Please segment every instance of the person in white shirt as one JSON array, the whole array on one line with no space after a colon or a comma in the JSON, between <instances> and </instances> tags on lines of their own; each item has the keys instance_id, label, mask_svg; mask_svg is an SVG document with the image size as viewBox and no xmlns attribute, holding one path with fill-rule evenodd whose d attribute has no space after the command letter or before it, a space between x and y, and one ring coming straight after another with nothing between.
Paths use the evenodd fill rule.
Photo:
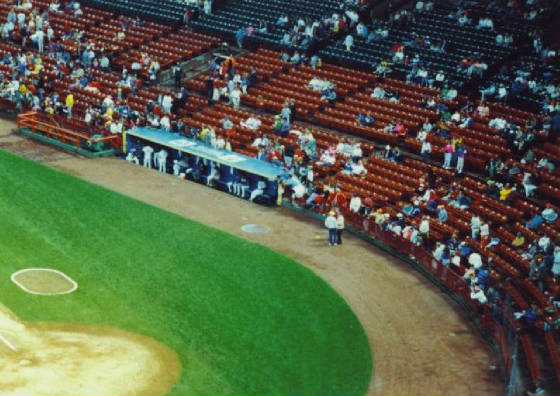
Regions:
<instances>
[{"instance_id":1,"label":"person in white shirt","mask_svg":"<svg viewBox=\"0 0 560 396\"><path fill-rule=\"evenodd\" d=\"M168 153L165 149L162 149L155 154L154 159L154 165L157 165L158 167L159 172L164 173L166 173L166 169Z\"/></svg>"},{"instance_id":2,"label":"person in white shirt","mask_svg":"<svg viewBox=\"0 0 560 396\"><path fill-rule=\"evenodd\" d=\"M470 254L468 258L468 263L475 269L477 269L481 267L482 265L482 259L479 253L475 252L474 252Z\"/></svg>"},{"instance_id":3,"label":"person in white shirt","mask_svg":"<svg viewBox=\"0 0 560 396\"><path fill-rule=\"evenodd\" d=\"M424 161L424 162L428 162L430 158L432 151L432 147L429 141L425 140L422 143L421 149L420 153Z\"/></svg>"},{"instance_id":4,"label":"person in white shirt","mask_svg":"<svg viewBox=\"0 0 560 396\"><path fill-rule=\"evenodd\" d=\"M241 126L252 130L259 130L262 124L261 120L257 118L253 117L248 117L247 120L240 122Z\"/></svg>"},{"instance_id":5,"label":"person in white shirt","mask_svg":"<svg viewBox=\"0 0 560 396\"><path fill-rule=\"evenodd\" d=\"M345 11L345 15L348 17L352 24L354 24L358 23L359 19L359 17L358 13L353 10L350 9Z\"/></svg>"},{"instance_id":6,"label":"person in white shirt","mask_svg":"<svg viewBox=\"0 0 560 396\"><path fill-rule=\"evenodd\" d=\"M504 44L504 36L501 34L497 34L496 38L495 41L496 39L496 44L501 46L502 45Z\"/></svg>"},{"instance_id":7,"label":"person in white shirt","mask_svg":"<svg viewBox=\"0 0 560 396\"><path fill-rule=\"evenodd\" d=\"M142 150L144 154L143 161L143 166L148 168L152 168L151 161L152 163L151 158L154 151L154 150L151 146L147 145L143 147Z\"/></svg>"},{"instance_id":8,"label":"person in white shirt","mask_svg":"<svg viewBox=\"0 0 560 396\"><path fill-rule=\"evenodd\" d=\"M225 147L226 143L223 137L219 136L215 139L214 147L217 149L223 150Z\"/></svg>"},{"instance_id":9,"label":"person in white shirt","mask_svg":"<svg viewBox=\"0 0 560 396\"><path fill-rule=\"evenodd\" d=\"M219 171L218 168L214 162L212 162L211 165L211 169L206 182L207 186L213 186L213 182L214 180L218 180L220 177Z\"/></svg>"},{"instance_id":10,"label":"person in white shirt","mask_svg":"<svg viewBox=\"0 0 560 396\"><path fill-rule=\"evenodd\" d=\"M335 213L334 211L330 211L328 216L326 218L324 224L327 229L328 229L329 235L329 246L336 246L337 244L337 221L335 217Z\"/></svg>"},{"instance_id":11,"label":"person in white shirt","mask_svg":"<svg viewBox=\"0 0 560 396\"><path fill-rule=\"evenodd\" d=\"M400 236L402 233L402 227L399 222L395 222L388 225L388 230ZM403 214L399 213L398 213L397 217L401 218Z\"/></svg>"},{"instance_id":12,"label":"person in white shirt","mask_svg":"<svg viewBox=\"0 0 560 396\"><path fill-rule=\"evenodd\" d=\"M426 119L422 126L422 131L427 131L425 132L430 133L432 131L433 127L433 126L429 120L430 119Z\"/></svg>"},{"instance_id":13,"label":"person in white shirt","mask_svg":"<svg viewBox=\"0 0 560 396\"><path fill-rule=\"evenodd\" d=\"M357 194L353 194L349 204L349 208L352 212L357 213L360 211L362 204L361 199Z\"/></svg>"},{"instance_id":14,"label":"person in white shirt","mask_svg":"<svg viewBox=\"0 0 560 396\"><path fill-rule=\"evenodd\" d=\"M538 245L541 250L545 252L548 251L549 247L550 247L551 241L549 237L545 235L546 236L542 236L538 241Z\"/></svg>"},{"instance_id":15,"label":"person in white shirt","mask_svg":"<svg viewBox=\"0 0 560 396\"><path fill-rule=\"evenodd\" d=\"M489 123L489 126L496 129L501 130L505 129L507 122L505 119L497 117L497 118L492 119Z\"/></svg>"},{"instance_id":16,"label":"person in white shirt","mask_svg":"<svg viewBox=\"0 0 560 396\"><path fill-rule=\"evenodd\" d=\"M322 165L333 166L336 161L335 153L333 151L329 150L324 150L321 155L319 163Z\"/></svg>"},{"instance_id":17,"label":"person in white shirt","mask_svg":"<svg viewBox=\"0 0 560 396\"><path fill-rule=\"evenodd\" d=\"M363 154L362 147L361 149L361 144L358 142L354 144L352 148L352 152L351 157L354 158L361 158Z\"/></svg>"},{"instance_id":18,"label":"person in white shirt","mask_svg":"<svg viewBox=\"0 0 560 396\"><path fill-rule=\"evenodd\" d=\"M171 113L172 105L172 97L169 95L167 94L163 96L162 103L162 108L165 113L169 114Z\"/></svg>"},{"instance_id":19,"label":"person in white shirt","mask_svg":"<svg viewBox=\"0 0 560 396\"><path fill-rule=\"evenodd\" d=\"M357 176L361 176L367 174L367 171L363 164L362 160L359 160L358 162L352 165L352 174Z\"/></svg>"},{"instance_id":20,"label":"person in white shirt","mask_svg":"<svg viewBox=\"0 0 560 396\"><path fill-rule=\"evenodd\" d=\"M17 19L18 25L20 29L25 25L26 15L25 13L21 12L17 14Z\"/></svg>"},{"instance_id":21,"label":"person in white shirt","mask_svg":"<svg viewBox=\"0 0 560 396\"><path fill-rule=\"evenodd\" d=\"M54 36L54 31L50 25L49 27L48 25L46 34L47 38L47 41L50 43L52 40Z\"/></svg>"},{"instance_id":22,"label":"person in white shirt","mask_svg":"<svg viewBox=\"0 0 560 396\"><path fill-rule=\"evenodd\" d=\"M356 27L356 33L358 37L365 38L366 36L366 29L364 24L360 22Z\"/></svg>"},{"instance_id":23,"label":"person in white shirt","mask_svg":"<svg viewBox=\"0 0 560 396\"><path fill-rule=\"evenodd\" d=\"M288 22L288 16L286 15L279 17L276 22L276 25L283 26L287 24Z\"/></svg>"},{"instance_id":24,"label":"person in white shirt","mask_svg":"<svg viewBox=\"0 0 560 396\"><path fill-rule=\"evenodd\" d=\"M44 49L44 32L41 30L37 30L33 36L32 37L37 44L39 54L40 53L42 53Z\"/></svg>"},{"instance_id":25,"label":"person in white shirt","mask_svg":"<svg viewBox=\"0 0 560 396\"><path fill-rule=\"evenodd\" d=\"M93 111L89 108L87 108L85 114L84 118L84 122L88 125L92 122L93 118L93 114L92 116Z\"/></svg>"},{"instance_id":26,"label":"person in white shirt","mask_svg":"<svg viewBox=\"0 0 560 396\"><path fill-rule=\"evenodd\" d=\"M436 75L435 78L435 83L436 87L440 88L443 86L445 79L445 74L442 72L444 71L439 70Z\"/></svg>"},{"instance_id":27,"label":"person in white shirt","mask_svg":"<svg viewBox=\"0 0 560 396\"><path fill-rule=\"evenodd\" d=\"M524 187L526 197L529 197L533 195L533 193L538 187L533 183L531 174L525 171L522 183L523 189Z\"/></svg>"},{"instance_id":28,"label":"person in white shirt","mask_svg":"<svg viewBox=\"0 0 560 396\"><path fill-rule=\"evenodd\" d=\"M502 84L500 84L497 95L497 99L503 102L506 100L508 93L508 92L504 85Z\"/></svg>"},{"instance_id":29,"label":"person in white shirt","mask_svg":"<svg viewBox=\"0 0 560 396\"><path fill-rule=\"evenodd\" d=\"M382 99L385 97L385 90L380 86L376 86L376 87L370 97Z\"/></svg>"},{"instance_id":30,"label":"person in white shirt","mask_svg":"<svg viewBox=\"0 0 560 396\"><path fill-rule=\"evenodd\" d=\"M461 121L461 116L459 112L457 110L456 112L452 114L451 118L451 122L452 121L457 124L458 123Z\"/></svg>"},{"instance_id":31,"label":"person in white shirt","mask_svg":"<svg viewBox=\"0 0 560 396\"><path fill-rule=\"evenodd\" d=\"M109 95L103 100L102 105L103 107L103 111L106 111L106 109L111 108L113 108L114 104L114 102L111 95Z\"/></svg>"},{"instance_id":32,"label":"person in white shirt","mask_svg":"<svg viewBox=\"0 0 560 396\"><path fill-rule=\"evenodd\" d=\"M50 3L49 8L49 10L56 12L58 12L60 7L60 5L57 1L55 2Z\"/></svg>"},{"instance_id":33,"label":"person in white shirt","mask_svg":"<svg viewBox=\"0 0 560 396\"><path fill-rule=\"evenodd\" d=\"M160 126L159 116L154 116L153 117L149 115L147 119L147 123L152 127L155 128L159 128Z\"/></svg>"},{"instance_id":34,"label":"person in white shirt","mask_svg":"<svg viewBox=\"0 0 560 396\"><path fill-rule=\"evenodd\" d=\"M101 69L108 69L110 64L109 61L108 57L105 55L103 55L100 60L99 65Z\"/></svg>"},{"instance_id":35,"label":"person in white shirt","mask_svg":"<svg viewBox=\"0 0 560 396\"><path fill-rule=\"evenodd\" d=\"M230 94L230 98L233 105L234 109L239 109L240 104L241 92L241 91L237 85L236 85L232 92Z\"/></svg>"},{"instance_id":36,"label":"person in white shirt","mask_svg":"<svg viewBox=\"0 0 560 396\"><path fill-rule=\"evenodd\" d=\"M480 217L476 216L472 216L471 221L471 235L472 239L477 240L478 238L479 232L480 234L481 221Z\"/></svg>"},{"instance_id":37,"label":"person in white shirt","mask_svg":"<svg viewBox=\"0 0 560 396\"><path fill-rule=\"evenodd\" d=\"M345 228L345 220L340 210L338 210L337 213L336 221L337 237L337 244L340 245L342 244L342 235Z\"/></svg>"},{"instance_id":38,"label":"person in white shirt","mask_svg":"<svg viewBox=\"0 0 560 396\"><path fill-rule=\"evenodd\" d=\"M458 94L457 90L454 88L450 88L447 92L447 93L444 98L451 101L456 99Z\"/></svg>"},{"instance_id":39,"label":"person in white shirt","mask_svg":"<svg viewBox=\"0 0 560 396\"><path fill-rule=\"evenodd\" d=\"M126 161L133 163L137 165L139 164L139 160L135 153L136 151L135 149L131 149L129 153L127 154Z\"/></svg>"},{"instance_id":40,"label":"person in white shirt","mask_svg":"<svg viewBox=\"0 0 560 396\"><path fill-rule=\"evenodd\" d=\"M438 261L441 261L442 256L445 249L445 245L439 242L438 241L436 247L432 253L434 258Z\"/></svg>"},{"instance_id":41,"label":"person in white shirt","mask_svg":"<svg viewBox=\"0 0 560 396\"><path fill-rule=\"evenodd\" d=\"M338 144L336 148L336 153L340 155L343 155L346 150L346 144L342 139Z\"/></svg>"},{"instance_id":42,"label":"person in white shirt","mask_svg":"<svg viewBox=\"0 0 560 396\"><path fill-rule=\"evenodd\" d=\"M345 47L346 45L346 50L349 51L351 51L354 43L354 39L352 35L350 34L348 34L345 39L344 42Z\"/></svg>"},{"instance_id":43,"label":"person in white shirt","mask_svg":"<svg viewBox=\"0 0 560 396\"><path fill-rule=\"evenodd\" d=\"M425 216L420 223L419 228L419 232L422 236L426 238L429 237L430 224L428 216Z\"/></svg>"},{"instance_id":44,"label":"person in white shirt","mask_svg":"<svg viewBox=\"0 0 560 396\"><path fill-rule=\"evenodd\" d=\"M181 167L181 165L178 160L174 160L173 163L173 175L177 177L181 176L180 175Z\"/></svg>"},{"instance_id":45,"label":"person in white shirt","mask_svg":"<svg viewBox=\"0 0 560 396\"><path fill-rule=\"evenodd\" d=\"M263 143L263 139L259 136L256 137L251 145L253 147L259 147L264 146Z\"/></svg>"},{"instance_id":46,"label":"person in white shirt","mask_svg":"<svg viewBox=\"0 0 560 396\"><path fill-rule=\"evenodd\" d=\"M257 184L257 188L252 191L249 200L252 202L258 197L264 194L264 190L266 188L266 184L263 180L259 180Z\"/></svg>"},{"instance_id":47,"label":"person in white shirt","mask_svg":"<svg viewBox=\"0 0 560 396\"><path fill-rule=\"evenodd\" d=\"M122 130L123 126L122 121L119 120L118 122L112 122L109 128L112 135L113 134L122 134Z\"/></svg>"},{"instance_id":48,"label":"person in white shirt","mask_svg":"<svg viewBox=\"0 0 560 396\"><path fill-rule=\"evenodd\" d=\"M165 115L161 118L160 123L160 125L163 129L164 131L169 132L171 128L170 120L169 116Z\"/></svg>"},{"instance_id":49,"label":"person in white shirt","mask_svg":"<svg viewBox=\"0 0 560 396\"><path fill-rule=\"evenodd\" d=\"M478 301L481 304L486 304L488 300L483 291L478 285L474 285L471 290L471 294L470 295L471 299Z\"/></svg>"}]
</instances>

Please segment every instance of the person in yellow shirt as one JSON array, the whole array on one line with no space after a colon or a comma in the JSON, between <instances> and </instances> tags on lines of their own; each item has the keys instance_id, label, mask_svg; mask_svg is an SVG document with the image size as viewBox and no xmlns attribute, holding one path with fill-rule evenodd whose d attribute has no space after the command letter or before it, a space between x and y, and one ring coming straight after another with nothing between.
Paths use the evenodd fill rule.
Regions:
<instances>
[{"instance_id":1,"label":"person in yellow shirt","mask_svg":"<svg viewBox=\"0 0 560 396\"><path fill-rule=\"evenodd\" d=\"M66 104L68 120L72 118L72 110L74 103L74 98L72 93L69 93L66 98L65 104Z\"/></svg>"},{"instance_id":2,"label":"person in yellow shirt","mask_svg":"<svg viewBox=\"0 0 560 396\"><path fill-rule=\"evenodd\" d=\"M21 95L25 95L27 92L27 88L25 84L21 83L19 86L19 91Z\"/></svg>"},{"instance_id":3,"label":"person in yellow shirt","mask_svg":"<svg viewBox=\"0 0 560 396\"><path fill-rule=\"evenodd\" d=\"M209 130L208 126L204 125L201 130L200 135L200 140L202 140L204 142L206 138L206 136L209 132Z\"/></svg>"},{"instance_id":4,"label":"person in yellow shirt","mask_svg":"<svg viewBox=\"0 0 560 396\"><path fill-rule=\"evenodd\" d=\"M460 136L454 136L452 140L452 145L455 151L456 151L458 142L460 144L464 143L463 142L463 138Z\"/></svg>"},{"instance_id":5,"label":"person in yellow shirt","mask_svg":"<svg viewBox=\"0 0 560 396\"><path fill-rule=\"evenodd\" d=\"M107 108L104 114L103 115L103 119L105 123L104 125L107 127L110 126L113 120L113 117L114 111L111 107L107 107Z\"/></svg>"},{"instance_id":6,"label":"person in yellow shirt","mask_svg":"<svg viewBox=\"0 0 560 396\"><path fill-rule=\"evenodd\" d=\"M506 184L500 191L500 195L499 197L500 201L507 201L512 191L511 186L508 184Z\"/></svg>"},{"instance_id":7,"label":"person in yellow shirt","mask_svg":"<svg viewBox=\"0 0 560 396\"><path fill-rule=\"evenodd\" d=\"M32 73L32 74L36 75L40 73L43 68L43 66L39 63L35 63Z\"/></svg>"},{"instance_id":8,"label":"person in yellow shirt","mask_svg":"<svg viewBox=\"0 0 560 396\"><path fill-rule=\"evenodd\" d=\"M518 232L515 237L511 243L511 245L515 248L521 248L525 243L525 239L524 235L520 232Z\"/></svg>"}]
</instances>

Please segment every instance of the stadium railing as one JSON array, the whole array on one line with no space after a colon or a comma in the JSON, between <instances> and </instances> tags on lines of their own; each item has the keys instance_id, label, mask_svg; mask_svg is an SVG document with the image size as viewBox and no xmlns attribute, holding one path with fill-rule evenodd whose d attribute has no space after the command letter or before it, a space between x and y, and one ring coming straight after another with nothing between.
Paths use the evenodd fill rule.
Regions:
<instances>
[{"instance_id":1,"label":"stadium railing","mask_svg":"<svg viewBox=\"0 0 560 396\"><path fill-rule=\"evenodd\" d=\"M115 148L121 147L121 139L119 135L101 136L99 135L89 136L58 126L55 120L42 113L34 112L18 113L17 120L17 127L18 131L23 131L27 129L29 135L43 140L47 139L57 143L55 144L67 149L74 146L74 151L90 156L96 153L100 155L106 154L113 154ZM113 149L107 149L108 146L113 147Z\"/></svg>"}]
</instances>

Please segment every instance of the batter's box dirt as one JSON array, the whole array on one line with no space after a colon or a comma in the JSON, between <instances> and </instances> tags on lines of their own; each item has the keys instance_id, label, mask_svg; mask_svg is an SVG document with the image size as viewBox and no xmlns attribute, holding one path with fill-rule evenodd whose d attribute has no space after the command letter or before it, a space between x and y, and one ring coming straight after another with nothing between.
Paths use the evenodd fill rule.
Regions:
<instances>
[{"instance_id":1,"label":"batter's box dirt","mask_svg":"<svg viewBox=\"0 0 560 396\"><path fill-rule=\"evenodd\" d=\"M12 274L11 279L16 285L26 292L33 294L46 296L53 295L68 294L73 292L78 288L78 284L72 279L61 271L45 268L30 268L26 269L23 269Z\"/></svg>"}]
</instances>

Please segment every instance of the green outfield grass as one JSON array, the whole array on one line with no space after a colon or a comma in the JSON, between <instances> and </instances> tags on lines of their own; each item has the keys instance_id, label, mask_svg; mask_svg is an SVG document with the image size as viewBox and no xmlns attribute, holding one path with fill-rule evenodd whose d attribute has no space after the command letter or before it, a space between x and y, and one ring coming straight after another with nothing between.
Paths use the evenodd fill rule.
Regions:
<instances>
[{"instance_id":1,"label":"green outfield grass","mask_svg":"<svg viewBox=\"0 0 560 396\"><path fill-rule=\"evenodd\" d=\"M0 301L26 321L72 322L110 325L152 337L166 344L178 354L184 369L180 378L170 393L176 395L199 394L360 395L366 392L372 369L369 346L363 328L344 300L320 278L296 262L269 249L178 216L12 155L0 151ZM51 267L63 271L79 283L79 291L66 296L44 297L27 294L10 282L9 277L15 270L38 266Z\"/></svg>"}]
</instances>

